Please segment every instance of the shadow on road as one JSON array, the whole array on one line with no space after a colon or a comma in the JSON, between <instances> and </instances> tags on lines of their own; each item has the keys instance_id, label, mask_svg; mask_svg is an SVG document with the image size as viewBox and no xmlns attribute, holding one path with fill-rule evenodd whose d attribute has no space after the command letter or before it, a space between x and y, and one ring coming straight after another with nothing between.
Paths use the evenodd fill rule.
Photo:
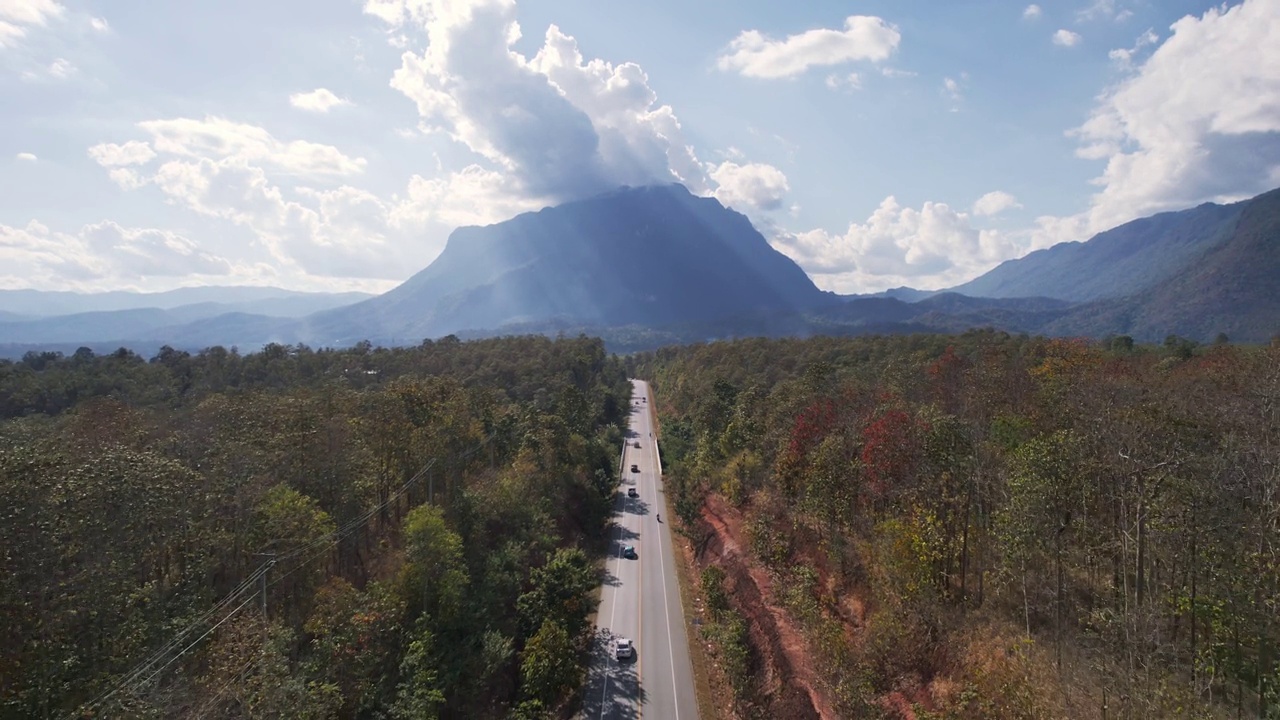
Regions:
<instances>
[{"instance_id":1,"label":"shadow on road","mask_svg":"<svg viewBox=\"0 0 1280 720\"><path fill-rule=\"evenodd\" d=\"M626 720L639 719L639 709L645 698L644 690L640 685L635 658L619 662L612 657L614 635L608 628L598 628L593 637L591 650L592 660L585 687L582 710L576 717L592 720L603 718Z\"/></svg>"}]
</instances>

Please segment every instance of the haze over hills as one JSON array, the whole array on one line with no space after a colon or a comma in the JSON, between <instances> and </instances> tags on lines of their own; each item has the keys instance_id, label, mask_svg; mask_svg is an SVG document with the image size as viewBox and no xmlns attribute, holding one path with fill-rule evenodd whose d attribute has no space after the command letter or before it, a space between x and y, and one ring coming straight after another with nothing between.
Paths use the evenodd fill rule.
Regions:
<instances>
[{"instance_id":1,"label":"haze over hills","mask_svg":"<svg viewBox=\"0 0 1280 720\"><path fill-rule=\"evenodd\" d=\"M89 293L19 289L0 289L0 312L32 317L60 316L81 313L151 308L170 309L194 305L208 305L212 315L221 312L250 311L282 317L300 317L320 310L356 302L373 296L362 292L304 292L272 287L252 286L200 286L155 293L120 291Z\"/></svg>"},{"instance_id":2,"label":"haze over hills","mask_svg":"<svg viewBox=\"0 0 1280 720\"><path fill-rule=\"evenodd\" d=\"M523 215L490 226L457 228L434 263L382 296L303 294L264 288L195 288L156 295L118 293L102 296L0 290L0 355L17 356L30 349L88 344L96 349L122 345L153 349L165 343L190 350L215 345L250 347L270 342L342 347L367 339L379 344L411 344L449 334L471 337L518 333L585 333L604 337L615 350L626 351L676 343L746 336L962 331L974 327L993 327L1015 332L1095 336L1125 334L1151 342L1173 333L1206 342L1222 331L1235 341L1265 342L1280 329L1280 189L1228 207L1210 204L1131 222L1081 243L1068 243L1009 262L951 291L934 292L900 288L868 295L839 296L819 290L797 264L774 249L744 216L675 184L625 189ZM35 318L32 312L89 303L110 307L151 302L156 306ZM213 296L237 302L187 302Z\"/></svg>"},{"instance_id":3,"label":"haze over hills","mask_svg":"<svg viewBox=\"0 0 1280 720\"><path fill-rule=\"evenodd\" d=\"M207 344L234 344L237 338L259 338L264 322L246 320L250 315L277 320L266 324L275 330L294 325L277 321L281 318L300 318L322 310L351 304L373 296L366 293L307 293L267 287L191 287L160 293L111 292L105 293L48 292L31 290L0 290L0 342L26 344L53 343L98 343L122 340L172 342L169 338L186 338L198 341L225 337L217 331L239 322L246 325L243 331L232 333L229 339ZM213 324L204 321L228 314L229 319Z\"/></svg>"}]
</instances>

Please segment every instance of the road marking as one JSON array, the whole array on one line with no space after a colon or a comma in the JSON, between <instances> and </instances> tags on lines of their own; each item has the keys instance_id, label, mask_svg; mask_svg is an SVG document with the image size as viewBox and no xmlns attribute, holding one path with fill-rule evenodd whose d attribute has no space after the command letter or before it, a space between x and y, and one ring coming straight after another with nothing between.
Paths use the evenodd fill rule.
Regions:
<instances>
[{"instance_id":1,"label":"road marking","mask_svg":"<svg viewBox=\"0 0 1280 720\"><path fill-rule=\"evenodd\" d=\"M603 683L600 718L604 719L608 687L611 674L612 654L610 648L606 646L605 651L604 681ZM609 633L612 637L616 606L617 592L615 588L611 595L611 605L609 627ZM615 559L615 566L618 571L617 576L620 588L621 584L620 564ZM615 523L615 534L619 534L621 529L621 523ZM606 572L608 572L608 562L606 562ZM624 451L624 462L625 460L625 449Z\"/></svg>"},{"instance_id":2,"label":"road marking","mask_svg":"<svg viewBox=\"0 0 1280 720\"><path fill-rule=\"evenodd\" d=\"M671 629L665 568L665 557L662 546L662 538L665 533L660 527L658 532L659 544L659 553L663 588L664 612L666 617L669 658L673 684L672 689L672 697L676 715L675 720L679 719L679 699L678 684L676 679L674 657L674 644ZM655 494L658 490L655 483ZM660 467L658 471L660 477Z\"/></svg>"}]
</instances>

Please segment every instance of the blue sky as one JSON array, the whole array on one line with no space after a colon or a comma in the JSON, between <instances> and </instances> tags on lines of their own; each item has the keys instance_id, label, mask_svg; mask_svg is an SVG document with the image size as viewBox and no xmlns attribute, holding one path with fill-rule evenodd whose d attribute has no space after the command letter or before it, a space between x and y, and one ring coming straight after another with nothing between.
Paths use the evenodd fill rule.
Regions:
<instances>
[{"instance_id":1,"label":"blue sky","mask_svg":"<svg viewBox=\"0 0 1280 720\"><path fill-rule=\"evenodd\" d=\"M160 290L198 284L268 284L301 289L386 290L431 262L457 225L489 222L625 184L679 181L750 216L762 232L828 290L866 292L902 285L934 289L962 282L1005 260L1155 212L1240 199L1280 185L1280 0L1231 3L1137 0L1018 3L970 1L960 3L607 0L297 0L154 3L0 0L0 288Z\"/></svg>"}]
</instances>

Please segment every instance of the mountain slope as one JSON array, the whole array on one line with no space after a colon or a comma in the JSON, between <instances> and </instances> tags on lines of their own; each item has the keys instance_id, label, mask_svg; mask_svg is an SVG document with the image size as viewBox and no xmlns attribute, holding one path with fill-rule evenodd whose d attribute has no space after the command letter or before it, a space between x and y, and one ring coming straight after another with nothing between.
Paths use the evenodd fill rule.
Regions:
<instances>
[{"instance_id":1,"label":"mountain slope","mask_svg":"<svg viewBox=\"0 0 1280 720\"><path fill-rule=\"evenodd\" d=\"M970 296L1000 298L1037 296L1080 302L1130 295L1143 291L1182 273L1201 255L1225 241L1235 227L1245 202L1225 206L1207 203L1193 209L1164 213L1136 220L1096 235L1086 242L1062 243L1001 264L984 275L949 290Z\"/></svg>"},{"instance_id":2,"label":"mountain slope","mask_svg":"<svg viewBox=\"0 0 1280 720\"><path fill-rule=\"evenodd\" d=\"M834 300L834 296L819 290L797 264L772 248L743 215L724 208L717 200L695 196L679 185L619 189L600 196L526 214L492 226L459 228L451 235L444 251L430 266L383 296L308 318L315 343L338 344L361 339L422 338L475 329L494 329L513 324L558 321L608 326L635 325L657 326L681 322L698 322L751 314L804 311Z\"/></svg>"},{"instance_id":3,"label":"mountain slope","mask_svg":"<svg viewBox=\"0 0 1280 720\"><path fill-rule=\"evenodd\" d=\"M1280 332L1280 188L1240 204L1238 218L1227 238L1197 258L1182 273L1127 299L1086 305L1069 312L1065 317L1045 324L1041 330L1053 334L1127 334L1141 340L1159 340L1171 334L1207 341L1224 331L1234 341L1263 342Z\"/></svg>"}]
</instances>

